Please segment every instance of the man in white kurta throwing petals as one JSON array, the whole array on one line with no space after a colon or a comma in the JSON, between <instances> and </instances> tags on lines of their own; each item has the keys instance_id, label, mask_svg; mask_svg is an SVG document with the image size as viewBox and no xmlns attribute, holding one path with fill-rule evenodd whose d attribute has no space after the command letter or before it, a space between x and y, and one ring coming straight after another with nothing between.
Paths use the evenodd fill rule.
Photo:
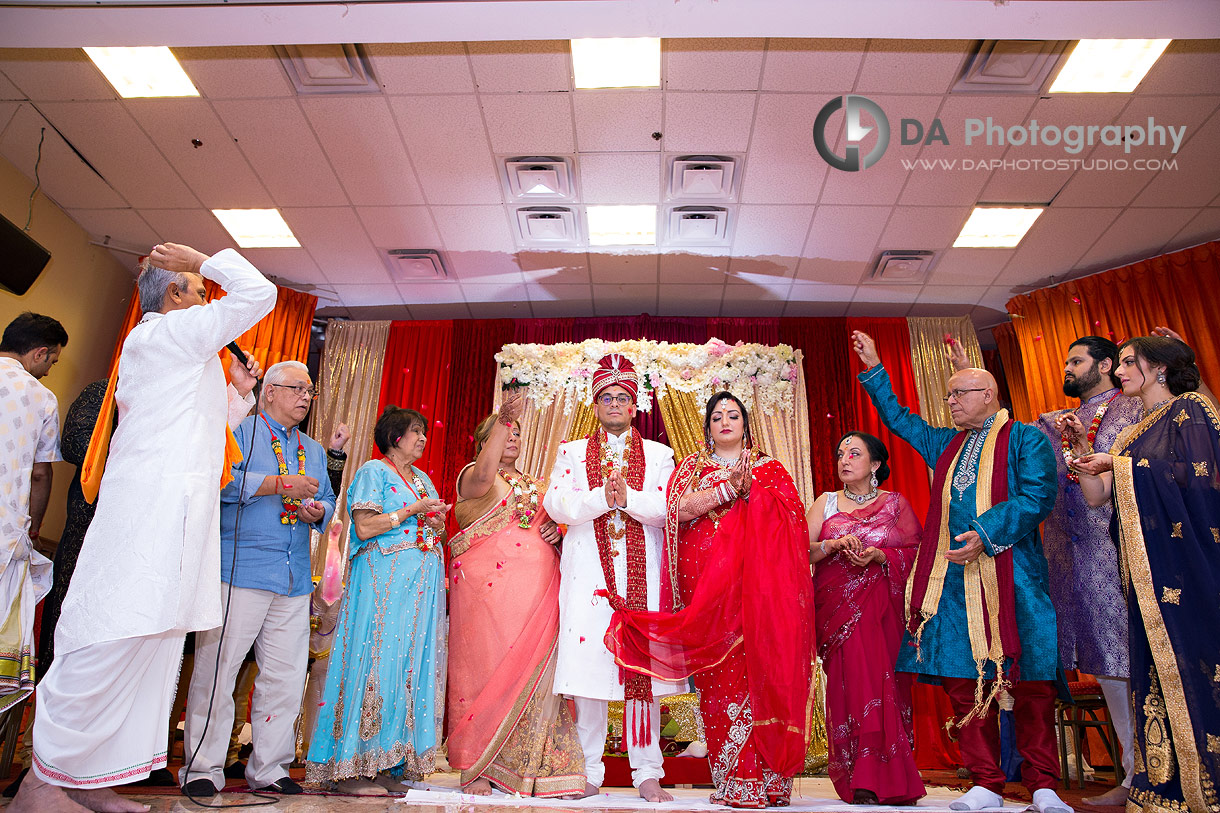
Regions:
<instances>
[{"instance_id":1,"label":"man in white kurta throwing petals","mask_svg":"<svg viewBox=\"0 0 1220 813\"><path fill-rule=\"evenodd\" d=\"M608 723L607 701L626 700L624 733L635 788L649 802L671 801L672 797L659 786L664 773L660 743L660 697L684 691L684 686L621 670L603 642L615 607L656 610L662 608L660 568L666 510L665 488L675 465L670 447L644 439L632 428L639 383L632 363L617 353L604 357L592 377L594 409L600 425L590 437L561 445L543 504L551 518L568 526L561 559L560 626L554 692L574 697L577 725L591 791L601 786L605 772L602 758Z\"/></svg>"},{"instance_id":2,"label":"man in white kurta throwing petals","mask_svg":"<svg viewBox=\"0 0 1220 813\"><path fill-rule=\"evenodd\" d=\"M79 813L84 810L124 812L148 809L115 793L110 787L139 780L166 763L166 731L187 631L216 628L221 622L219 509L227 430L249 412L258 364L230 364L231 385L227 387L218 352L268 314L275 306L276 288L236 252L227 249L210 258L191 248L169 243L155 247L139 280L142 319L125 339L118 366L115 399L119 414L99 492L97 512L87 533L56 632L56 658L37 690L37 713L33 731L33 765L9 810L18 813ZM215 280L226 292L224 298L205 304L204 278Z\"/></svg>"}]
</instances>

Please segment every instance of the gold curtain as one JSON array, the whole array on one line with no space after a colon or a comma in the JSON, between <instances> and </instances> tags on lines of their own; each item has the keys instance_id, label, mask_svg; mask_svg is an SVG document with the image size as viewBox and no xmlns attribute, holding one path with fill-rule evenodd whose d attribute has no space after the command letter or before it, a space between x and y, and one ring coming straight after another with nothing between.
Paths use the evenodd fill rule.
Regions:
<instances>
[{"instance_id":1,"label":"gold curtain","mask_svg":"<svg viewBox=\"0 0 1220 813\"><path fill-rule=\"evenodd\" d=\"M592 406L578 401L574 407L571 424L565 437L565 441L571 441L583 438L593 432L598 426L598 421Z\"/></svg>"},{"instance_id":2,"label":"gold curtain","mask_svg":"<svg viewBox=\"0 0 1220 813\"><path fill-rule=\"evenodd\" d=\"M944 336L949 333L961 342L973 366L983 368L984 364L982 353L973 324L968 316L954 317L908 317L912 361L920 403L920 413L932 426L952 427L949 409L943 399L947 392L947 381L954 371L947 355Z\"/></svg>"},{"instance_id":3,"label":"gold curtain","mask_svg":"<svg viewBox=\"0 0 1220 813\"><path fill-rule=\"evenodd\" d=\"M576 397L567 393L560 399L556 399L547 409L537 409L529 398L528 387L523 387L524 404L520 420L521 434L521 447L517 464L518 470L544 480L550 476L560 443L569 439L570 430L581 406L578 402L570 414L564 414L566 399ZM494 407L497 411L502 401L502 391L498 378L495 382Z\"/></svg>"},{"instance_id":4,"label":"gold curtain","mask_svg":"<svg viewBox=\"0 0 1220 813\"><path fill-rule=\"evenodd\" d=\"M348 458L333 520L346 530L346 490L355 472L371 457L373 432L380 393L383 363L390 325L389 321L354 321L332 320L328 323L317 383L319 395L313 406L309 420L309 434L324 445L338 423L346 423L352 434L346 448ZM320 579L327 552L315 536L313 563L314 576ZM342 567L347 567L345 537L340 536Z\"/></svg>"},{"instance_id":5,"label":"gold curtain","mask_svg":"<svg viewBox=\"0 0 1220 813\"><path fill-rule=\"evenodd\" d=\"M678 462L697 451L705 442L703 424L703 416L694 395L669 388L657 402L668 439Z\"/></svg>"}]
</instances>

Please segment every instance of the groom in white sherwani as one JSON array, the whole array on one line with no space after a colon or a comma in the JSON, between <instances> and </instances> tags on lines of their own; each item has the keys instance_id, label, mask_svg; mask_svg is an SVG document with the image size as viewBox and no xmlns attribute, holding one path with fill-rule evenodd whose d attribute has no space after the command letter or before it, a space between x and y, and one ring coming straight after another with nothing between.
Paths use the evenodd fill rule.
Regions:
<instances>
[{"instance_id":1,"label":"groom in white sherwani","mask_svg":"<svg viewBox=\"0 0 1220 813\"><path fill-rule=\"evenodd\" d=\"M686 690L681 684L652 679L619 669L603 641L615 608L660 610L660 572L666 510L665 489L675 465L671 448L645 439L632 427L639 383L632 363L617 353L602 358L592 380L594 409L600 425L589 438L561 444L543 504L553 521L568 525L561 558L560 625L554 692L572 696L591 794L603 783L605 770L602 758L608 725L608 700L626 700L624 733L634 784L643 798L653 803L673 800L659 785L664 773L660 742L660 712L658 698Z\"/></svg>"}]
</instances>

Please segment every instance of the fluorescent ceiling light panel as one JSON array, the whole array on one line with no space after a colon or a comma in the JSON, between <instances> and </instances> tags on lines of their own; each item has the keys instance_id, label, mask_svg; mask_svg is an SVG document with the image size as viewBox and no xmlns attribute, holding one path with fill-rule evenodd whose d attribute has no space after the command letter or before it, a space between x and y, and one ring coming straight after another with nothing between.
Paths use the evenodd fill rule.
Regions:
<instances>
[{"instance_id":1,"label":"fluorescent ceiling light panel","mask_svg":"<svg viewBox=\"0 0 1220 813\"><path fill-rule=\"evenodd\" d=\"M288 247L300 247L299 243L277 209L214 209L213 213L241 248Z\"/></svg>"},{"instance_id":2,"label":"fluorescent ceiling light panel","mask_svg":"<svg viewBox=\"0 0 1220 813\"><path fill-rule=\"evenodd\" d=\"M661 60L660 38L591 38L571 40L575 87L579 89L593 88L660 87Z\"/></svg>"},{"instance_id":3,"label":"fluorescent ceiling light panel","mask_svg":"<svg viewBox=\"0 0 1220 813\"><path fill-rule=\"evenodd\" d=\"M154 47L85 47L84 51L123 98L175 97L200 96L199 92L167 46Z\"/></svg>"},{"instance_id":4,"label":"fluorescent ceiling light panel","mask_svg":"<svg viewBox=\"0 0 1220 813\"><path fill-rule=\"evenodd\" d=\"M1049 89L1053 93L1130 93L1135 89L1172 40L1101 39L1079 41Z\"/></svg>"},{"instance_id":5,"label":"fluorescent ceiling light panel","mask_svg":"<svg viewBox=\"0 0 1220 813\"><path fill-rule=\"evenodd\" d=\"M1034 208L976 207L971 214L961 232L952 247L1016 247L1044 209Z\"/></svg>"},{"instance_id":6,"label":"fluorescent ceiling light panel","mask_svg":"<svg viewBox=\"0 0 1220 813\"><path fill-rule=\"evenodd\" d=\"M586 209L590 245L656 245L656 225L657 209L656 205L590 205Z\"/></svg>"}]
</instances>

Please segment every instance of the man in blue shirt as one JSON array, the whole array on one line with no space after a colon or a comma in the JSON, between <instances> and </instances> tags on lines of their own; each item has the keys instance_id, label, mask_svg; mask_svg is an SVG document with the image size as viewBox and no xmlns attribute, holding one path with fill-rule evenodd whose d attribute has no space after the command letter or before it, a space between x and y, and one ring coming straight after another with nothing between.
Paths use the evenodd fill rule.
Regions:
<instances>
[{"instance_id":1,"label":"man in blue shirt","mask_svg":"<svg viewBox=\"0 0 1220 813\"><path fill-rule=\"evenodd\" d=\"M245 459L233 467L233 480L221 493L221 575L226 612L224 626L198 634L186 713L185 760L178 779L192 797L209 797L225 786L224 770L234 712L233 687L244 657L253 644L258 670L252 701L253 749L244 774L251 788L282 793L300 793L301 787L288 776L288 765L295 759L295 721L299 712L307 669L311 580L310 529L324 530L335 508L335 498L327 471L327 454L321 445L298 429L310 408L315 393L306 366L297 361L285 361L268 368L260 411L244 420L234 433Z\"/></svg>"}]
</instances>

